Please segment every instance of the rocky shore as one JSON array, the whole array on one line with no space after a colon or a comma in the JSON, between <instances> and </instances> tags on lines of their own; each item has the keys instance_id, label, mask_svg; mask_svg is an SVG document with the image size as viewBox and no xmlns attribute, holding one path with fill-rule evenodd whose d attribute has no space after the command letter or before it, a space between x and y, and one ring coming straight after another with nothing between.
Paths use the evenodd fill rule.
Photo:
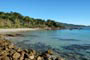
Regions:
<instances>
[{"instance_id":1,"label":"rocky shore","mask_svg":"<svg viewBox=\"0 0 90 60\"><path fill-rule=\"evenodd\" d=\"M18 48L11 42L10 41L5 39L4 35L0 35L0 60L63 60L65 59L61 57L54 54L55 53L51 50L50 49L44 52L39 53L36 51L30 48L31 49L26 49Z\"/></svg>"}]
</instances>

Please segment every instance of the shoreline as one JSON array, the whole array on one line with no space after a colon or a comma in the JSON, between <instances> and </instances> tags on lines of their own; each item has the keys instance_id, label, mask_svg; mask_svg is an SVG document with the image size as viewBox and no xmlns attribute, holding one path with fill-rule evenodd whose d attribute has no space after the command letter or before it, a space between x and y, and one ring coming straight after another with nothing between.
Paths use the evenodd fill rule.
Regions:
<instances>
[{"instance_id":1,"label":"shoreline","mask_svg":"<svg viewBox=\"0 0 90 60\"><path fill-rule=\"evenodd\" d=\"M5 39L5 36L1 35L0 36L0 60L54 60L52 59L57 60L64 60L64 58L60 56L57 56L57 54L54 54L56 53L52 50L48 49L47 51L41 52L36 52L38 51L31 49L33 48L27 49L23 49L25 50L21 49L23 48L17 47L9 40Z\"/></svg>"},{"instance_id":2,"label":"shoreline","mask_svg":"<svg viewBox=\"0 0 90 60\"><path fill-rule=\"evenodd\" d=\"M42 30L39 28L7 28L5 29L1 28L0 31L0 33L4 33L15 32L20 32L27 31L38 30Z\"/></svg>"},{"instance_id":3,"label":"shoreline","mask_svg":"<svg viewBox=\"0 0 90 60\"><path fill-rule=\"evenodd\" d=\"M76 52L75 53L70 53L70 52L63 52L57 49L52 49L50 48L51 53L53 51L53 55L52 54L47 53L48 49L46 48L45 49L47 49L47 50L44 51L43 49L43 52L41 51L39 52L39 51L37 51L37 49L33 49L33 48L26 48L24 49L22 47L19 46L18 48L16 44L14 44L12 41L9 40L13 40L9 38L13 38L13 37L23 37L25 35L19 34L18 32L15 33L13 34L13 33L9 34L7 33L7 34L4 32L5 34L1 34L1 37L0 37L1 38L1 37L5 37L3 39L0 39L0 42L2 42L2 43L0 43L1 45L0 46L2 46L2 47L0 47L1 50L0 50L0 54L1 52L6 51L5 53L4 52L2 56L0 56L0 59L3 59L3 58L8 58L3 60L7 60L9 57L10 59L15 59L16 58L17 60L20 60L21 59L22 60L28 59L29 60L29 59L32 59L32 56L31 56L32 54L30 52L32 52L33 53L33 56L34 58L33 59L35 59L35 60L39 60L39 57L41 60L44 60L44 58L48 60L48 58L45 57L48 57L47 55L49 55L49 57L52 57L52 58L50 58L50 60L52 59L54 59L54 60L72 60L72 59L75 59L75 60L90 59L88 57L87 58L85 58L82 55L80 55ZM76 46L74 45L74 46L66 46L66 49L69 48L72 50L72 49L75 49L76 50L77 49L78 50L77 46L79 46L79 45L76 45ZM18 57L18 59L16 57L13 58L14 55L16 55L18 53L18 55L20 55L20 57ZM2 57L3 55L8 53L8 55L6 55L5 57ZM10 46L14 45L15 47L10 48ZM34 50L37 53L34 55L34 53L33 53ZM23 30L27 32L28 32L27 29L25 28L26 30ZM24 52L24 56L22 55L22 52ZM4 46L2 44L7 44L8 43L8 45L4 45ZM10 52L10 51L15 51L15 52L13 52L13 55L12 52ZM21 28L18 28L17 30L20 29L21 32ZM23 47L24 45L23 43L21 43ZM33 29L33 30L37 30L37 29ZM28 57L24 57L24 56L28 56ZM11 43L8 43L8 42L11 42ZM77 48L74 48L74 46ZM85 49L86 47L82 49ZM3 48L6 48L3 50ZM83 47L81 46L80 48ZM6 50L8 49L9 51ZM11 31L12 29L10 29ZM39 28L38 30L40 30ZM3 43L2 41L4 41ZM21 56L23 56L23 57L21 57ZM53 58L52 56L54 56ZM20 44L20 43L17 43ZM76 57L79 56L79 57ZM23 58L23 59L20 58ZM9 45L11 45L9 46ZM20 50L18 51L18 50ZM26 52L26 51L28 51ZM23 29L23 28L22 28ZM3 30L3 29L2 30ZM7 30L7 29L6 29ZM15 29L16 30L16 29ZM30 31L30 30L29 30ZM19 39L18 39L19 40ZM27 45L28 46L28 45ZM9 47L9 48L8 47ZM44 47L43 47L44 48ZM14 49L13 49L14 48ZM60 52L59 51L60 51ZM44 53L44 54L43 54ZM12 54L12 55L11 55ZM69 56L70 55L70 56ZM71 56L72 55L72 56ZM74 58L75 57L75 58ZM60 59L59 59L60 58ZM72 58L72 59L71 58Z\"/></svg>"}]
</instances>

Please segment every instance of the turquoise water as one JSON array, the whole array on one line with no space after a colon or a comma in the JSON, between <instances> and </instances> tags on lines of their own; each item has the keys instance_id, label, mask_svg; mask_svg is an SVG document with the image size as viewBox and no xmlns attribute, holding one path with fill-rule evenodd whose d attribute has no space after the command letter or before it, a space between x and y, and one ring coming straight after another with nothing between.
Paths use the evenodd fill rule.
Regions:
<instances>
[{"instance_id":1,"label":"turquoise water","mask_svg":"<svg viewBox=\"0 0 90 60\"><path fill-rule=\"evenodd\" d=\"M42 51L49 49L53 49L55 52L59 53L64 57L68 59L66 60L75 60L73 59L78 60L76 59L80 60L85 59L90 60L90 30L40 30L36 31L33 31L20 33L24 35L22 37L18 37L14 38L13 42L16 43L17 46L24 48L29 48L27 49L31 48ZM73 58L66 57L70 55L66 55L68 54L72 54L72 56L69 56Z\"/></svg>"}]
</instances>

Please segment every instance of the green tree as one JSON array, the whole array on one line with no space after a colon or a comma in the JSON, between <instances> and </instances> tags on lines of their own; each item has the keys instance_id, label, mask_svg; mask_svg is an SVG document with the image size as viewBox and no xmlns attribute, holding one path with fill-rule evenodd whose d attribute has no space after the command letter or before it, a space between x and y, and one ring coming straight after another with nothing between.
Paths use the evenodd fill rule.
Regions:
<instances>
[{"instance_id":1,"label":"green tree","mask_svg":"<svg viewBox=\"0 0 90 60\"><path fill-rule=\"evenodd\" d=\"M17 19L15 19L15 28L20 28L21 26L21 24L19 20Z\"/></svg>"}]
</instances>

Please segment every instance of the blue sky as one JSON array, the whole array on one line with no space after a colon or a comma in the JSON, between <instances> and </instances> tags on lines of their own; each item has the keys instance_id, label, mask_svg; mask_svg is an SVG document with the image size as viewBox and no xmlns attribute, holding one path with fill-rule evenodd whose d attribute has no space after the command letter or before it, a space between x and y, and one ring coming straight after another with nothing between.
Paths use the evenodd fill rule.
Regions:
<instances>
[{"instance_id":1,"label":"blue sky","mask_svg":"<svg viewBox=\"0 0 90 60\"><path fill-rule=\"evenodd\" d=\"M8 12L12 11L14 12L18 12L24 15L24 16L28 16L36 18L49 19L55 20L59 22L70 23L75 24L90 25L90 0L0 0L0 11Z\"/></svg>"}]
</instances>

